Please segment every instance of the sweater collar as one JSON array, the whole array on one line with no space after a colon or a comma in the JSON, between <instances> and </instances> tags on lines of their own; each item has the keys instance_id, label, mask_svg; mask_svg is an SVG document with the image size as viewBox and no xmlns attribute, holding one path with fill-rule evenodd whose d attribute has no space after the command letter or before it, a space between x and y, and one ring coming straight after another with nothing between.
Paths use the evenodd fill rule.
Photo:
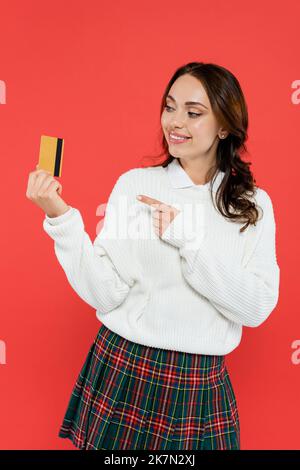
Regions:
<instances>
[{"instance_id":1,"label":"sweater collar","mask_svg":"<svg viewBox=\"0 0 300 470\"><path fill-rule=\"evenodd\" d=\"M177 158L174 158L168 165L165 169L166 170L172 186L174 188L182 188L193 187L198 190L209 190L210 184L210 180L208 183L200 185L195 184L180 164ZM212 190L216 192L223 179L225 172L219 170L214 182Z\"/></svg>"}]
</instances>

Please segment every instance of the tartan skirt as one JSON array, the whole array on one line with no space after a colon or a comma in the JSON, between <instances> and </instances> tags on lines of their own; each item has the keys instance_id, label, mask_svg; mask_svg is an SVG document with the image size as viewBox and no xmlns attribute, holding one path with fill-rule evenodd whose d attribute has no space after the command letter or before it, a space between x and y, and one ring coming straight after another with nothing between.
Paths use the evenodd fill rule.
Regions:
<instances>
[{"instance_id":1,"label":"tartan skirt","mask_svg":"<svg viewBox=\"0 0 300 470\"><path fill-rule=\"evenodd\" d=\"M88 450L141 450L185 450L214 449L219 450L240 449L240 437L239 418L236 399L225 363L225 356L196 354L151 347L129 341L112 331L102 324L85 360L74 387L68 405L58 436L70 439L76 448Z\"/></svg>"}]
</instances>

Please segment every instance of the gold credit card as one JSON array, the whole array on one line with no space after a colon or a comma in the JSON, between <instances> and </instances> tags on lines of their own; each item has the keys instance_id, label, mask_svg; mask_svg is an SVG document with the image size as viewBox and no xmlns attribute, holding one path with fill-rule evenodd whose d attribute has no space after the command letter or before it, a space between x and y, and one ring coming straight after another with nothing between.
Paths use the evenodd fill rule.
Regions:
<instances>
[{"instance_id":1,"label":"gold credit card","mask_svg":"<svg viewBox=\"0 0 300 470\"><path fill-rule=\"evenodd\" d=\"M50 172L54 176L61 176L62 163L64 146L64 139L61 138L42 135L41 137L40 144L39 160L38 164L39 168Z\"/></svg>"}]
</instances>

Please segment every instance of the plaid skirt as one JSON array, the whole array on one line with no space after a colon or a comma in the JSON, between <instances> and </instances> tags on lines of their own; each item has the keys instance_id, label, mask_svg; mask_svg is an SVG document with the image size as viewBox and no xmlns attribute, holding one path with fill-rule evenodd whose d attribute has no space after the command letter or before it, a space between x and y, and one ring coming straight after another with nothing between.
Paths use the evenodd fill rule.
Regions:
<instances>
[{"instance_id":1,"label":"plaid skirt","mask_svg":"<svg viewBox=\"0 0 300 470\"><path fill-rule=\"evenodd\" d=\"M77 448L88 450L141 450L185 450L214 449L223 450L240 448L240 438L239 419L236 399L225 363L225 356L195 354L145 346L128 340L115 333L102 324L96 338L89 351L73 389L65 415L58 436L70 439Z\"/></svg>"}]
</instances>

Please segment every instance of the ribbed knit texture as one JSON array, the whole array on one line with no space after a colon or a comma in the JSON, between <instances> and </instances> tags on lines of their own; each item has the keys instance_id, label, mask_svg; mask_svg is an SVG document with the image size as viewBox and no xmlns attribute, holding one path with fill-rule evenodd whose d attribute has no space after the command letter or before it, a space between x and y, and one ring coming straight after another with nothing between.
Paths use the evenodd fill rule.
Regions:
<instances>
[{"instance_id":1,"label":"ribbed knit texture","mask_svg":"<svg viewBox=\"0 0 300 470\"><path fill-rule=\"evenodd\" d=\"M238 231L245 224L229 221L214 208L208 185L179 188L171 186L166 168L161 167L135 168L122 174L118 179L109 197L103 228L92 243L84 228L82 217L78 209L72 207L63 215L53 218L46 216L43 222L44 229L53 240L56 255L72 287L83 300L97 310L97 318L110 329L127 339L148 346L192 353L219 355L227 354L237 347L241 340L242 326L257 327L266 320L278 303L280 270L276 258L275 225L274 212L270 196L260 187L254 197L259 207L260 217L255 226L251 225L244 233ZM139 193L177 207L180 211L160 238L154 231L152 214L155 209L135 199ZM223 173L216 180L214 191L222 179Z\"/></svg>"}]
</instances>

